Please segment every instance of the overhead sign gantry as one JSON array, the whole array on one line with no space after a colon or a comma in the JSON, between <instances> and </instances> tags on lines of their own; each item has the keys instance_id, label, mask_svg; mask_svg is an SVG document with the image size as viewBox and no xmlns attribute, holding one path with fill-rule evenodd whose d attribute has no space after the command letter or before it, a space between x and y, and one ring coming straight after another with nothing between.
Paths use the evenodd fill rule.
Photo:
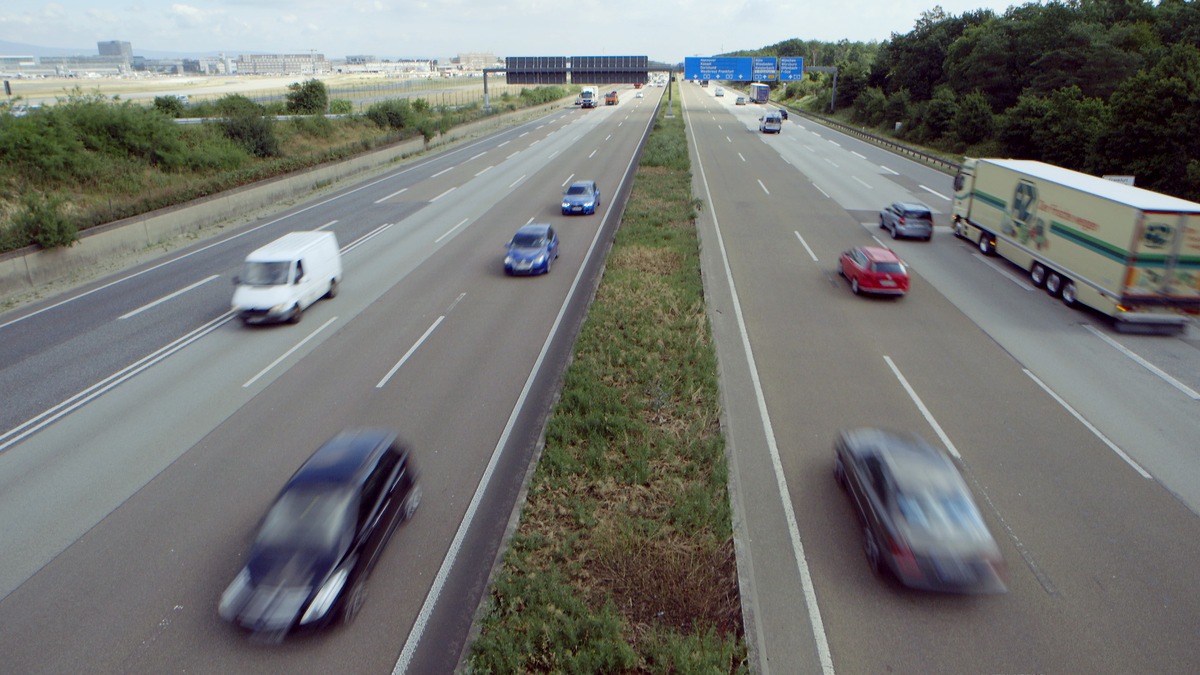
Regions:
<instances>
[{"instance_id":1,"label":"overhead sign gantry","mask_svg":"<svg viewBox=\"0 0 1200 675\"><path fill-rule=\"evenodd\" d=\"M684 78L689 80L746 81L766 82L801 80L804 71L803 58L796 57L685 57L684 70Z\"/></svg>"}]
</instances>

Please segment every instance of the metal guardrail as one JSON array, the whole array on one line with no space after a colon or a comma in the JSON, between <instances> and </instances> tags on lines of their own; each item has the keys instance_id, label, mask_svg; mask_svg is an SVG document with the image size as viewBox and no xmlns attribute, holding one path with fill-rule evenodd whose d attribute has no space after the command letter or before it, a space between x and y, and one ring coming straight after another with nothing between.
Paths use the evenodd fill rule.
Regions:
<instances>
[{"instance_id":1,"label":"metal guardrail","mask_svg":"<svg viewBox=\"0 0 1200 675\"><path fill-rule=\"evenodd\" d=\"M847 134L855 136L899 154L921 161L942 171L952 174L956 173L962 165L909 147L892 140L843 123L831 118L804 110L776 104L787 109L790 113L794 112L808 118Z\"/></svg>"}]
</instances>

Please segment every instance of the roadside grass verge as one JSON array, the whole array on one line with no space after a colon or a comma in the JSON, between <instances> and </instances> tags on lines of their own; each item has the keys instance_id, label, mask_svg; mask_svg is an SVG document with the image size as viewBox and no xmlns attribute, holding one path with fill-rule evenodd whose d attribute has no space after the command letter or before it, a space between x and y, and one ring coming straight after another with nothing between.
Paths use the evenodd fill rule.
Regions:
<instances>
[{"instance_id":1,"label":"roadside grass verge","mask_svg":"<svg viewBox=\"0 0 1200 675\"><path fill-rule=\"evenodd\" d=\"M720 429L716 361L703 293L695 219L700 203L692 197L690 166L682 117L667 118L663 109L655 122L600 284L578 338L560 397L546 426L545 447L530 484L521 519L490 592L469 661L470 672L734 672L749 672L736 575L723 436Z\"/></svg>"}]
</instances>

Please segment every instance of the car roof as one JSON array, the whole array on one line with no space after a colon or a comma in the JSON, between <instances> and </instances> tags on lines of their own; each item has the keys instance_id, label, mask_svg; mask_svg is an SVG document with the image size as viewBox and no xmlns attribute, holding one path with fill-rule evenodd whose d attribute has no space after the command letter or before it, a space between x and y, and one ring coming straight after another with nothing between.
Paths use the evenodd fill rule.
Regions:
<instances>
[{"instance_id":1,"label":"car roof","mask_svg":"<svg viewBox=\"0 0 1200 675\"><path fill-rule=\"evenodd\" d=\"M880 262L901 262L898 256L891 250L886 248L874 246L859 246L858 249L868 258L873 261Z\"/></svg>"},{"instance_id":2,"label":"car roof","mask_svg":"<svg viewBox=\"0 0 1200 675\"><path fill-rule=\"evenodd\" d=\"M590 189L594 188L595 184L595 181L587 180L582 181L576 181L572 183L570 187L584 187Z\"/></svg>"},{"instance_id":3,"label":"car roof","mask_svg":"<svg viewBox=\"0 0 1200 675\"><path fill-rule=\"evenodd\" d=\"M964 487L964 483L957 469L947 455L933 447L917 435L872 428L860 428L841 432L847 444L856 455L875 455L888 466L897 484L910 489L917 487Z\"/></svg>"},{"instance_id":4,"label":"car roof","mask_svg":"<svg viewBox=\"0 0 1200 675\"><path fill-rule=\"evenodd\" d=\"M930 212L931 208L922 203L916 202L896 202L892 205L906 211L923 211Z\"/></svg>"},{"instance_id":5,"label":"car roof","mask_svg":"<svg viewBox=\"0 0 1200 675\"><path fill-rule=\"evenodd\" d=\"M518 229L517 233L522 233L543 235L547 234L551 226L547 223L531 223L523 226Z\"/></svg>"},{"instance_id":6,"label":"car roof","mask_svg":"<svg viewBox=\"0 0 1200 675\"><path fill-rule=\"evenodd\" d=\"M358 429L341 432L321 446L290 479L285 489L300 486L325 484L352 485L362 482L383 453L396 439L396 434L384 429Z\"/></svg>"}]
</instances>

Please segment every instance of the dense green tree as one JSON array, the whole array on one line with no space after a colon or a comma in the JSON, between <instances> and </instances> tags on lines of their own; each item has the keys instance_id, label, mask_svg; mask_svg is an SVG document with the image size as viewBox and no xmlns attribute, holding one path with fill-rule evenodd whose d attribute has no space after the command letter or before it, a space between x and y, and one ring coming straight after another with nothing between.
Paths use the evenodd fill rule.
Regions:
<instances>
[{"instance_id":1,"label":"dense green tree","mask_svg":"<svg viewBox=\"0 0 1200 675\"><path fill-rule=\"evenodd\" d=\"M922 113L918 122L918 130L922 139L931 142L936 141L951 132L953 123L958 111L958 99L952 88L947 85L943 85L935 90L932 97L922 109Z\"/></svg>"},{"instance_id":2,"label":"dense green tree","mask_svg":"<svg viewBox=\"0 0 1200 675\"><path fill-rule=\"evenodd\" d=\"M851 107L853 118L860 123L872 126L877 126L885 121L887 98L883 91L877 87L868 87L862 91L854 101Z\"/></svg>"},{"instance_id":3,"label":"dense green tree","mask_svg":"<svg viewBox=\"0 0 1200 675\"><path fill-rule=\"evenodd\" d=\"M952 43L947 50L945 74L947 82L961 94L977 90L986 97L993 111L1002 111L1015 102L1020 94L1020 84L1017 76L1018 66L1014 57L1013 38L1011 31L1003 22L994 19L981 24L967 27L961 36Z\"/></svg>"},{"instance_id":4,"label":"dense green tree","mask_svg":"<svg viewBox=\"0 0 1200 675\"><path fill-rule=\"evenodd\" d=\"M176 96L156 96L153 100L153 105L154 109L172 118L178 118L182 116L184 111L184 103Z\"/></svg>"},{"instance_id":5,"label":"dense green tree","mask_svg":"<svg viewBox=\"0 0 1200 675\"><path fill-rule=\"evenodd\" d=\"M1175 45L1168 56L1149 70L1139 72L1124 83L1111 97L1112 121L1098 143L1100 171L1134 174L1141 186L1194 199L1200 198L1200 184L1195 182L1195 165L1200 155L1200 50L1192 45Z\"/></svg>"},{"instance_id":6,"label":"dense green tree","mask_svg":"<svg viewBox=\"0 0 1200 675\"><path fill-rule=\"evenodd\" d=\"M953 122L953 131L962 142L968 145L973 145L991 138L995 129L995 118L988 100L982 92L976 91L961 98L959 108Z\"/></svg>"},{"instance_id":7,"label":"dense green tree","mask_svg":"<svg viewBox=\"0 0 1200 675\"><path fill-rule=\"evenodd\" d=\"M326 85L318 79L311 79L301 83L294 83L288 86L289 90L286 95L286 108L288 113L308 115L325 114L328 108L329 97Z\"/></svg>"}]
</instances>

